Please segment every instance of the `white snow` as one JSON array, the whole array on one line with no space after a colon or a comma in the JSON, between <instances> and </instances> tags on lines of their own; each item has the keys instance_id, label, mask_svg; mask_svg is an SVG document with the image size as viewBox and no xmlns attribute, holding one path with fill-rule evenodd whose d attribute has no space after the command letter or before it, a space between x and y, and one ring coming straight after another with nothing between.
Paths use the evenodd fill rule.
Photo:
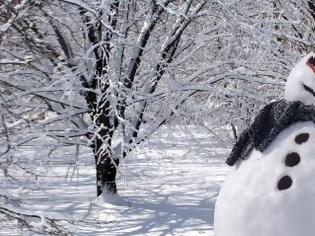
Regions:
<instances>
[{"instance_id":1,"label":"white snow","mask_svg":"<svg viewBox=\"0 0 315 236\"><path fill-rule=\"evenodd\" d=\"M223 186L216 204L215 219L215 228L217 236L295 236L301 235L306 236L313 236L315 231L314 217L315 213L315 181L314 177L315 167L315 126L313 122L301 122L293 125L281 132L264 153L253 151L248 160L242 162L239 167L234 169L229 175ZM296 166L290 167L285 165L285 159L287 154L295 152L300 155L300 162ZM279 179L286 175L290 176L293 182L290 188L280 191L277 187ZM310 136L306 143L299 144L295 143L295 137L302 133L308 133Z\"/></svg>"},{"instance_id":2,"label":"white snow","mask_svg":"<svg viewBox=\"0 0 315 236\"><path fill-rule=\"evenodd\" d=\"M10 25L11 27L10 22L8 22L2 25L0 25L0 32L5 32L9 29Z\"/></svg>"},{"instance_id":3,"label":"white snow","mask_svg":"<svg viewBox=\"0 0 315 236\"><path fill-rule=\"evenodd\" d=\"M312 55L313 57L313 53L309 53L309 54L305 56L302 60L298 62L292 70L287 80L286 86L285 89L285 94L284 98L289 101L300 101L307 105L315 105L315 99L313 95L308 92L304 89L303 84L309 87L315 91L315 75L311 68L305 64Z\"/></svg>"},{"instance_id":4,"label":"white snow","mask_svg":"<svg viewBox=\"0 0 315 236\"><path fill-rule=\"evenodd\" d=\"M33 163L27 165L34 165L33 172L40 173L35 179L30 175L20 176L15 172L19 182L6 181L0 174L0 184L1 192L22 199L16 208L24 212L34 213L59 220L57 223L65 227L75 235L126 235L146 235L150 236L161 235L202 235L213 236L213 214L216 197L221 183L225 177L227 169L224 162L230 146L222 143L221 139L210 134L204 129L193 126L186 127L178 126L176 127L166 127L139 148L122 162L118 180L119 195L115 197L111 196L102 196L95 199L95 172L93 158L88 150L80 150L80 155L77 162L73 162L73 156L68 155L72 149L55 150L47 160L42 159L49 151L49 147L35 149L31 147L25 147L24 153L16 153L13 157L18 159L21 165L27 163L27 156L32 156ZM0 219L0 235L20 235L21 231L14 221L4 221ZM39 227L42 222L33 222L34 226ZM27 235L37 235L35 232ZM0 202L0 206L6 203Z\"/></svg>"}]
</instances>

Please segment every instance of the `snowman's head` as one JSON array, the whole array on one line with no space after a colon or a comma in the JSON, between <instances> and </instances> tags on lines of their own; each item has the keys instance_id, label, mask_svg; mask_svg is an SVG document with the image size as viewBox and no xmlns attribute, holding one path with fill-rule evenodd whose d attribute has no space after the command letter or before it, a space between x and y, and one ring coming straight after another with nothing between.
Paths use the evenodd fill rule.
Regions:
<instances>
[{"instance_id":1,"label":"snowman's head","mask_svg":"<svg viewBox=\"0 0 315 236\"><path fill-rule=\"evenodd\" d=\"M285 91L285 99L289 101L300 101L306 105L315 105L315 55L312 51L299 62L295 66L292 70L287 80Z\"/></svg>"}]
</instances>

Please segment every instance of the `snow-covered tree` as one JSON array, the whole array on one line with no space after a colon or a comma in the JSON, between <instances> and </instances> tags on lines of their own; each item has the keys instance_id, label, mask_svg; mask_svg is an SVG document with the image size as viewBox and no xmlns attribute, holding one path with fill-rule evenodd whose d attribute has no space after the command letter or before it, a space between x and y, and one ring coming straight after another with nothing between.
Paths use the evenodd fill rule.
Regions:
<instances>
[{"instance_id":1,"label":"snow-covered tree","mask_svg":"<svg viewBox=\"0 0 315 236\"><path fill-rule=\"evenodd\" d=\"M0 32L1 114L3 138L3 155L9 156L10 149L38 139L49 139L55 146L82 145L92 147L96 165L97 196L104 190L113 193L117 192L115 179L120 160L161 126L177 115L205 121L218 125L230 123L234 126L241 127L249 123L254 111L267 102L276 97L296 57L312 48L312 12L308 1L298 3L283 1L271 1L253 2L248 0L236 1L195 1L191 0L89 1L78 0L28 1L5 1L0 8L1 27Z\"/></svg>"},{"instance_id":2,"label":"snow-covered tree","mask_svg":"<svg viewBox=\"0 0 315 236\"><path fill-rule=\"evenodd\" d=\"M44 145L48 144L50 155L57 147L64 148L86 146L95 158L97 195L107 192L116 193L116 174L121 160L140 143L166 123L199 123L212 132L229 124L232 128L235 138L240 130L249 124L259 108L271 100L276 99L282 94L282 87L291 67L302 54L314 49L314 0L293 1L205 0L60 0L0 0L0 168L5 179L14 181L18 179L14 170L19 169L25 175L37 175L36 171L22 163L13 153L19 152L21 146L35 143L38 149L44 149ZM1 205L0 212L27 225L29 217L36 221L41 217L13 211ZM0 193L0 201L17 202L15 197ZM50 229L60 235L58 224L52 219L47 221L50 225ZM225 138L221 139L231 145L233 140ZM45 159L42 152L38 152L37 158Z\"/></svg>"},{"instance_id":3,"label":"snow-covered tree","mask_svg":"<svg viewBox=\"0 0 315 236\"><path fill-rule=\"evenodd\" d=\"M17 146L38 138L40 134L55 139L57 143L62 145L81 144L91 146L95 155L97 187L97 195L101 194L104 188L109 192L116 193L115 178L120 159L169 119L187 98L193 95L194 89L185 91L184 84L204 78L207 67L196 67L197 63L191 64L190 77L178 80L173 76L184 77L188 71L180 73L189 63L190 57L202 35L196 35L192 24L198 24L198 19L208 14L205 11L206 1L71 1L19 1L15 6L8 4L12 9L12 14L6 14L5 9L1 31L3 53L1 62L1 69L4 76L1 82L11 95L5 97L3 103L12 109L13 115L5 115L3 124L10 124L10 131L15 134L9 145Z\"/></svg>"}]
</instances>

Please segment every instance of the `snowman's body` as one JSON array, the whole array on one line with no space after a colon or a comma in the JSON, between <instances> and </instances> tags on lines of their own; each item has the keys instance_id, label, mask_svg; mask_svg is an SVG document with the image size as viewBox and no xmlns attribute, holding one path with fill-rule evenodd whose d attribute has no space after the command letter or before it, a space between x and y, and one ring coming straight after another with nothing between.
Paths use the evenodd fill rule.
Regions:
<instances>
[{"instance_id":1,"label":"snowman's body","mask_svg":"<svg viewBox=\"0 0 315 236\"><path fill-rule=\"evenodd\" d=\"M232 165L236 164L223 185L217 200L214 219L214 225L216 236L315 236L315 128L314 115L310 115L310 121L304 121L294 122L272 137L272 141L261 152L256 149L260 146L249 140L256 131L243 135L244 139L238 142L240 147L234 146L235 151L227 162ZM288 95L292 94L292 99L286 95L287 101L300 101L307 105L307 109L313 110L315 102L315 94L310 94L315 88L315 69L303 67L313 54L308 54L293 70L288 79L302 88L306 85L308 91L304 94L290 93L292 86L287 87ZM313 102L304 102L302 98L313 99ZM274 123L276 128L279 120L277 116ZM268 136L274 129L269 127ZM260 124L265 119L256 119ZM303 119L304 115L300 115L299 119ZM289 113L290 120L292 112Z\"/></svg>"},{"instance_id":2,"label":"snowman's body","mask_svg":"<svg viewBox=\"0 0 315 236\"><path fill-rule=\"evenodd\" d=\"M281 132L267 149L263 153L254 150L248 159L244 161L229 174L225 183L222 188L216 205L215 218L215 228L217 236L315 236L315 230L315 126L313 122L301 122L293 125ZM302 136L302 140L295 140Z\"/></svg>"}]
</instances>

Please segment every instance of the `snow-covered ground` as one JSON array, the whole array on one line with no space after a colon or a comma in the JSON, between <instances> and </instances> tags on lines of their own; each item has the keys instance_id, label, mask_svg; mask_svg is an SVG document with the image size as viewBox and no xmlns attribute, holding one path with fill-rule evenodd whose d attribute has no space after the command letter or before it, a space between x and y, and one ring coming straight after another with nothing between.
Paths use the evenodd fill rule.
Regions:
<instances>
[{"instance_id":1,"label":"snow-covered ground","mask_svg":"<svg viewBox=\"0 0 315 236\"><path fill-rule=\"evenodd\" d=\"M65 219L69 221L57 221L68 228L75 235L184 235L213 235L213 211L220 184L224 180L227 170L224 161L229 149L218 136L214 136L205 130L194 126L166 127L135 151L122 162L118 179L119 197L104 196L95 200L95 183L93 159L87 150L81 152L76 166L68 164L64 166L72 157L67 157L65 150L56 150L49 160L53 163L48 165L40 160L41 156L47 156L48 149L34 150L25 150L24 155L39 155L36 172L43 173L36 178L24 176L20 177L22 181L18 183L7 181L1 175L1 194L7 194L22 199L18 204L2 200L2 204L13 209L17 209L21 212L34 213L56 219ZM22 234L13 221L4 221L0 219L0 235L38 235L34 233ZM54 154L56 159L52 161ZM22 155L18 158L23 159Z\"/></svg>"}]
</instances>

